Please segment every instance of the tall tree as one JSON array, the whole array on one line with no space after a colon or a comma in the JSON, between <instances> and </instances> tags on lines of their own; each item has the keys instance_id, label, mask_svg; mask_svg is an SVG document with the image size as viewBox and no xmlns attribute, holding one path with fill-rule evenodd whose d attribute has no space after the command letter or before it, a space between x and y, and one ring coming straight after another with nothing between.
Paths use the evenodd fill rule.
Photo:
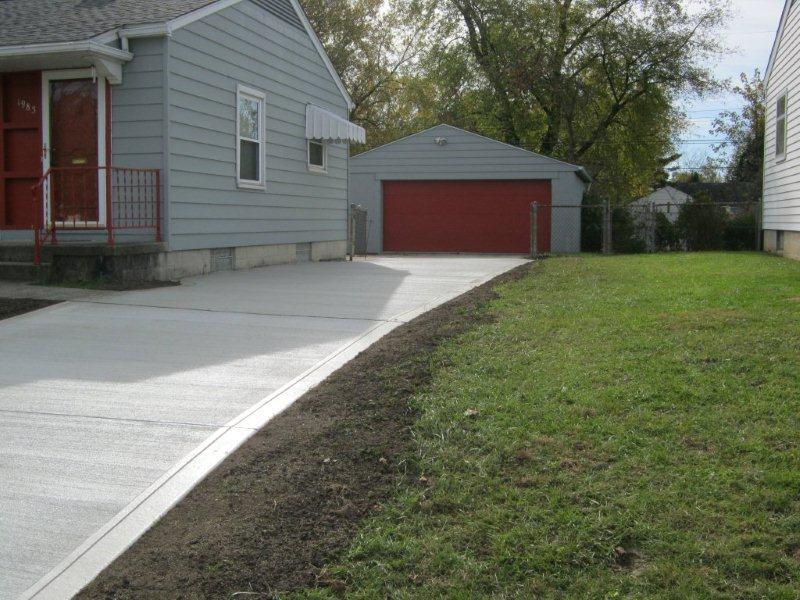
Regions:
<instances>
[{"instance_id":1,"label":"tall tree","mask_svg":"<svg viewBox=\"0 0 800 600\"><path fill-rule=\"evenodd\" d=\"M680 0L444 0L443 7L460 20L464 42L492 95L497 128L505 141L574 162L588 163L595 171L612 173L611 161L603 158L621 151L627 161L641 160L632 154L633 147L648 146L645 151L652 157L650 174L658 170L657 160L672 153L673 136L682 124L681 116L674 108L677 98L686 94L703 94L717 86L705 64L707 59L722 51L713 33L726 16L722 0L697 1L689 11Z\"/></svg>"},{"instance_id":2,"label":"tall tree","mask_svg":"<svg viewBox=\"0 0 800 600\"><path fill-rule=\"evenodd\" d=\"M724 136L727 141L714 148L719 152L732 150L727 171L727 180L732 181L755 182L760 195L763 184L763 176L765 121L765 85L760 72L757 68L750 78L743 72L740 77L741 84L732 88L744 101L744 105L740 112L728 111L722 112L712 125L712 133Z\"/></svg>"},{"instance_id":3,"label":"tall tree","mask_svg":"<svg viewBox=\"0 0 800 600\"><path fill-rule=\"evenodd\" d=\"M713 85L713 77L703 65L703 60L720 49L712 33L725 14L715 2L707 2L706 8L689 13L678 0L499 0L449 0L463 21L467 42L478 64L497 95L507 142L520 143L531 108L544 116L544 128L538 140L541 150L546 153L559 152L569 158L581 158L638 100L655 92L672 96L688 92L704 92ZM588 112L591 118L577 132L570 126Z\"/></svg>"}]
</instances>

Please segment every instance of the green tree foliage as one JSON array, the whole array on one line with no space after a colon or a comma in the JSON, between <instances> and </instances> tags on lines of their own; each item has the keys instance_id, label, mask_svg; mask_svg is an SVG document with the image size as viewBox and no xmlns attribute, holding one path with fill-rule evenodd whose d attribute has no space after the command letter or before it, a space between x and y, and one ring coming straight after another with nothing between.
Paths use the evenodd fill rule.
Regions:
<instances>
[{"instance_id":1,"label":"green tree foliage","mask_svg":"<svg viewBox=\"0 0 800 600\"><path fill-rule=\"evenodd\" d=\"M713 34L725 19L724 0L701 0L690 4L679 0L390 0L302 0L310 18L356 103L351 118L367 128L370 147L441 122L453 124L509 143L587 167L595 179L594 192L619 204L644 194L665 177L664 167L674 156L674 142L685 126L685 117L676 109L677 99L689 94L704 94L718 87L705 65L722 50Z\"/></svg>"},{"instance_id":2,"label":"green tree foliage","mask_svg":"<svg viewBox=\"0 0 800 600\"><path fill-rule=\"evenodd\" d=\"M741 84L732 89L746 102L741 112L725 111L713 122L712 133L725 136L730 141L717 147L718 151L727 150L729 146L733 150L727 172L727 180L732 181L742 181L758 183L760 195L763 182L765 111L765 85L760 71L756 69L752 77L748 77L745 73L741 73Z\"/></svg>"},{"instance_id":3,"label":"green tree foliage","mask_svg":"<svg viewBox=\"0 0 800 600\"><path fill-rule=\"evenodd\" d=\"M678 0L448 0L445 4L462 23L467 46L492 95L494 125L505 141L588 166L598 179L598 185L626 196L647 191L642 181L652 184L661 157L672 153L674 135L683 122L674 107L676 98L688 93L705 93L717 85L705 66L705 59L721 50L713 34L726 15L717 1L696 2L690 12Z\"/></svg>"}]
</instances>

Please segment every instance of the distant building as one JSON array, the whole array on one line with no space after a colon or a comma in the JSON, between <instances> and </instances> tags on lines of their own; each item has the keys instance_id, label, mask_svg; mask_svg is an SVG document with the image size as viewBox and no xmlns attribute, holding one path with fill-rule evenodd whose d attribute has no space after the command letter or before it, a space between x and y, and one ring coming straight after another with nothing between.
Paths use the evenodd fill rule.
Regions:
<instances>
[{"instance_id":1,"label":"distant building","mask_svg":"<svg viewBox=\"0 0 800 600\"><path fill-rule=\"evenodd\" d=\"M648 195L632 202L629 206L635 209L639 209L644 210L651 207L655 212L660 212L667 216L671 224L676 222L680 211L680 207L687 203L692 201L692 197L688 194L670 185L655 191Z\"/></svg>"}]
</instances>

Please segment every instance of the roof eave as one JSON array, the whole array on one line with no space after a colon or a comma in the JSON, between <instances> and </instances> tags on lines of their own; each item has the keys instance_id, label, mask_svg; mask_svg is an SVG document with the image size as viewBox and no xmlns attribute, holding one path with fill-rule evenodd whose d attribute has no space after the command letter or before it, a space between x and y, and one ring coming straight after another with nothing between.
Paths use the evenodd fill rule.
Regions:
<instances>
[{"instance_id":1,"label":"roof eave","mask_svg":"<svg viewBox=\"0 0 800 600\"><path fill-rule=\"evenodd\" d=\"M0 58L6 58L21 57L50 54L81 52L121 62L127 62L133 59L133 54L124 50L98 43L92 40L84 40L82 41L58 42L35 44L30 44L0 47Z\"/></svg>"}]
</instances>

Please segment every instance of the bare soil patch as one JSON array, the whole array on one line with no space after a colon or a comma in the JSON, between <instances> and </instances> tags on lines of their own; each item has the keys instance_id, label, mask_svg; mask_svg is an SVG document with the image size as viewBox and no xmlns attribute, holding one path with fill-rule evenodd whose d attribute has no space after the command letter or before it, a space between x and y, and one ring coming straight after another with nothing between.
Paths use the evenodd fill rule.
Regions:
<instances>
[{"instance_id":1,"label":"bare soil patch","mask_svg":"<svg viewBox=\"0 0 800 600\"><path fill-rule=\"evenodd\" d=\"M411 426L416 418L407 400L431 380L431 354L444 341L491 318L483 305L494 297L494 285L522 277L531 270L527 264L469 292L393 331L310 391L243 445L77 597L84 598L224 598L240 592L254 598L324 583L317 580L321 568L347 546L362 519L376 509L404 478L419 480L412 463L405 460L412 447Z\"/></svg>"},{"instance_id":2,"label":"bare soil patch","mask_svg":"<svg viewBox=\"0 0 800 600\"><path fill-rule=\"evenodd\" d=\"M58 303L56 301L21 298L0 298L0 320L5 319L22 314L36 310Z\"/></svg>"}]
</instances>

